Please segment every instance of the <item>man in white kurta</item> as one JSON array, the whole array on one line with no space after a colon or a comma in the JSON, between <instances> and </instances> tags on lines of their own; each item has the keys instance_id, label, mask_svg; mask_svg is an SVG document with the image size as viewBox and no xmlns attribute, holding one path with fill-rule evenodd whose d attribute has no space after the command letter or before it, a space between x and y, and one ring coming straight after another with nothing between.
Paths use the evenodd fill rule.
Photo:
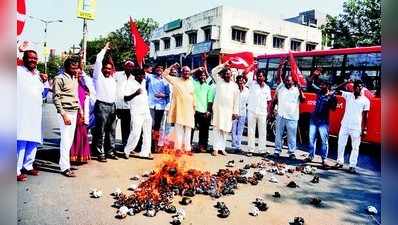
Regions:
<instances>
[{"instance_id":1,"label":"man in white kurta","mask_svg":"<svg viewBox=\"0 0 398 225\"><path fill-rule=\"evenodd\" d=\"M226 155L225 149L227 133L231 132L233 119L237 118L239 111L239 90L237 84L231 80L232 75L231 71L227 66L229 62L227 62L218 66L213 69L211 74L216 82L215 94L215 98L213 104L213 115L212 124L214 128L214 133L213 140L214 138L213 149L213 155L217 155L218 151L221 151L222 155Z\"/></svg>"},{"instance_id":2,"label":"man in white kurta","mask_svg":"<svg viewBox=\"0 0 398 225\"><path fill-rule=\"evenodd\" d=\"M30 175L38 175L38 171L33 169L33 165L38 145L42 143L42 93L44 90L43 82L45 78L41 77L39 72L36 68L37 62L37 54L33 51L25 51L23 59L25 65L17 67L17 145L17 181L24 181L27 179L26 175L21 173L21 171Z\"/></svg>"},{"instance_id":3,"label":"man in white kurta","mask_svg":"<svg viewBox=\"0 0 398 225\"><path fill-rule=\"evenodd\" d=\"M127 160L131 152L136 148L142 131L143 139L140 154L139 152L139 157L146 159L152 159L151 152L151 141L152 119L150 112L147 93L146 88L146 83L144 78L145 72L140 69L136 69L132 72L135 78L136 79L128 79L126 84L124 93L125 99L128 103L130 108L131 118L131 128L127 143L124 149L125 157Z\"/></svg>"}]
</instances>

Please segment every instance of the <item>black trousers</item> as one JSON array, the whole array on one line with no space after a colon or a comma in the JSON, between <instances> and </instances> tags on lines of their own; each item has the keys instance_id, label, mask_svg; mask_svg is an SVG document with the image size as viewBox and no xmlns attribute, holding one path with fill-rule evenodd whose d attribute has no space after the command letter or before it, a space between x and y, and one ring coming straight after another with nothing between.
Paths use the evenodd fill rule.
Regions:
<instances>
[{"instance_id":1,"label":"black trousers","mask_svg":"<svg viewBox=\"0 0 398 225\"><path fill-rule=\"evenodd\" d=\"M150 109L151 114L153 121L153 130L158 131L160 130L162 119L164 115L164 110L152 109Z\"/></svg>"},{"instance_id":2,"label":"black trousers","mask_svg":"<svg viewBox=\"0 0 398 225\"><path fill-rule=\"evenodd\" d=\"M198 128L199 132L199 139L198 143L199 147L203 147L207 149L208 145L209 132L210 122L211 124L211 119L210 117L206 117L206 113L202 113L197 111L195 113L195 127ZM192 133L191 138L191 144L192 142L194 132L194 128L191 133Z\"/></svg>"},{"instance_id":3,"label":"black trousers","mask_svg":"<svg viewBox=\"0 0 398 225\"><path fill-rule=\"evenodd\" d=\"M116 109L114 103L107 103L97 100L94 107L95 122L95 126L93 130L92 152L100 156L110 155L114 154L115 146L115 139L116 117Z\"/></svg>"},{"instance_id":4,"label":"black trousers","mask_svg":"<svg viewBox=\"0 0 398 225\"><path fill-rule=\"evenodd\" d=\"M116 113L121 122L121 128L122 140L123 148L127 143L127 141L130 133L131 123L131 118L130 109L116 109Z\"/></svg>"}]
</instances>

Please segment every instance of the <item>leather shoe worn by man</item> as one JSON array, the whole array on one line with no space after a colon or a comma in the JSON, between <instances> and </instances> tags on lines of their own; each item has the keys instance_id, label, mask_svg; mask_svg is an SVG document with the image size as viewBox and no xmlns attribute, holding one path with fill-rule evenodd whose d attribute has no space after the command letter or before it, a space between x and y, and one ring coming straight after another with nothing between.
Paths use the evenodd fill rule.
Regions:
<instances>
[{"instance_id":1,"label":"leather shoe worn by man","mask_svg":"<svg viewBox=\"0 0 398 225\"><path fill-rule=\"evenodd\" d=\"M21 175L17 175L17 181L25 181L29 178L24 174L19 174Z\"/></svg>"},{"instance_id":2,"label":"leather shoe worn by man","mask_svg":"<svg viewBox=\"0 0 398 225\"><path fill-rule=\"evenodd\" d=\"M33 176L37 176L39 175L39 171L34 169L30 170L22 169L21 172L23 174L25 174Z\"/></svg>"},{"instance_id":3,"label":"leather shoe worn by man","mask_svg":"<svg viewBox=\"0 0 398 225\"><path fill-rule=\"evenodd\" d=\"M117 156L114 154L110 154L106 156L106 158L116 160L118 160Z\"/></svg>"}]
</instances>

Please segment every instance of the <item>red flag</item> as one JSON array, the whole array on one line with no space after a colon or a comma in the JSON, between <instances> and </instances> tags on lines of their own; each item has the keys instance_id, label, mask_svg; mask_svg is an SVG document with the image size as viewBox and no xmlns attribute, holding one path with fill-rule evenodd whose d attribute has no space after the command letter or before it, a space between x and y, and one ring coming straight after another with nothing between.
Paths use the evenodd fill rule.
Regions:
<instances>
[{"instance_id":1,"label":"red flag","mask_svg":"<svg viewBox=\"0 0 398 225\"><path fill-rule=\"evenodd\" d=\"M298 67L293 55L291 51L289 51L289 61L291 69L291 73L293 81L294 81L301 85L301 86L305 86L306 85L306 81L304 77Z\"/></svg>"},{"instance_id":2,"label":"red flag","mask_svg":"<svg viewBox=\"0 0 398 225\"><path fill-rule=\"evenodd\" d=\"M17 0L17 36L19 36L22 32L25 24L26 12L25 0Z\"/></svg>"},{"instance_id":3,"label":"red flag","mask_svg":"<svg viewBox=\"0 0 398 225\"><path fill-rule=\"evenodd\" d=\"M149 47L146 43L144 39L142 37L139 31L138 31L136 23L133 21L131 17L130 18L130 26L131 36L133 41L133 45L135 48L136 59L138 64L142 67L142 64L146 55L147 55L149 51Z\"/></svg>"},{"instance_id":4,"label":"red flag","mask_svg":"<svg viewBox=\"0 0 398 225\"><path fill-rule=\"evenodd\" d=\"M231 67L234 68L241 69L245 69L252 65L253 65L254 61L253 53L251 52L238 52L240 53L227 54L223 54L222 59L222 61L223 63L229 60L230 60L232 64Z\"/></svg>"}]
</instances>

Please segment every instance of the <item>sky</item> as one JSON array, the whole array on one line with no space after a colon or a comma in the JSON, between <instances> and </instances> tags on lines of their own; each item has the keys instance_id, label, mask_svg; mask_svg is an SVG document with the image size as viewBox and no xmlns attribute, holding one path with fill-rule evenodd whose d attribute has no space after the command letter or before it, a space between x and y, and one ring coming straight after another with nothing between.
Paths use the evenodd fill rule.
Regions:
<instances>
[{"instance_id":1,"label":"sky","mask_svg":"<svg viewBox=\"0 0 398 225\"><path fill-rule=\"evenodd\" d=\"M271 17L282 18L287 18L297 16L300 12L313 9L332 15L337 15L342 12L343 0L231 0L150 0L143 0L139 1L131 0L97 0L96 7L96 19L88 22L88 40L92 40L101 36L105 36L109 33L121 27L130 17L139 19L140 18L150 17L157 21L162 25L175 19L181 19L195 14L221 5L253 11L258 14L267 14ZM76 17L77 5L77 0L26 0L27 14L26 22L24 30L19 40L28 40L35 49L41 51L44 39L44 24L37 20L28 17L31 16L47 20L63 20L63 23L53 23L48 25L47 36L47 47L56 49L56 54L60 54L60 52L69 50L72 45L78 46L82 37L82 32L83 20Z\"/></svg>"}]
</instances>

